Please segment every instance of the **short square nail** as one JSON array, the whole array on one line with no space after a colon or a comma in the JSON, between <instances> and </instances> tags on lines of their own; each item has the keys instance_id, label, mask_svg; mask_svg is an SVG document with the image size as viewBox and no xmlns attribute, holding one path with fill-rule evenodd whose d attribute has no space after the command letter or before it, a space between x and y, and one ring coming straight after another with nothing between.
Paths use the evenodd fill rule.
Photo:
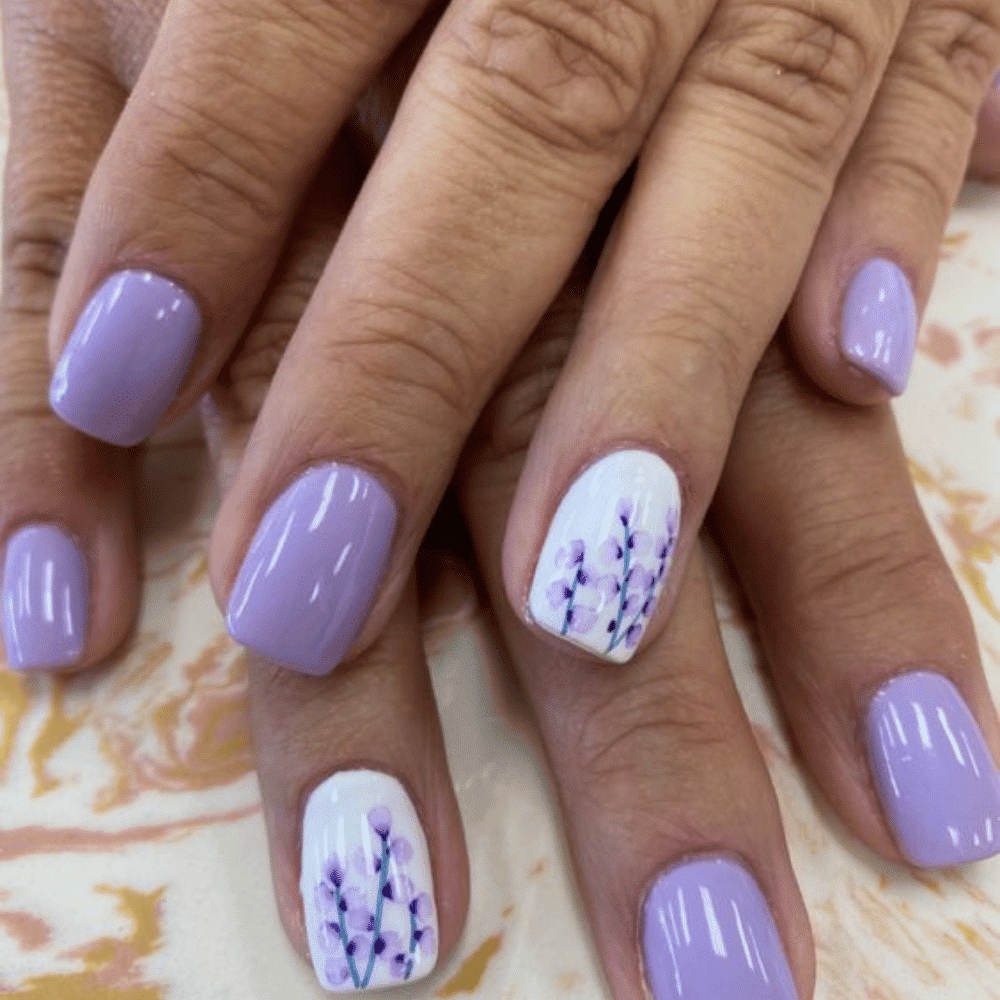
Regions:
<instances>
[{"instance_id":1,"label":"short square nail","mask_svg":"<svg viewBox=\"0 0 1000 1000\"><path fill-rule=\"evenodd\" d=\"M227 607L227 626L234 639L258 652L306 674L326 675L340 662L359 634L386 569L397 522L396 504L382 485L364 470L343 464L325 464L308 469L279 496L260 523L234 584Z\"/></svg>"},{"instance_id":2,"label":"short square nail","mask_svg":"<svg viewBox=\"0 0 1000 1000\"><path fill-rule=\"evenodd\" d=\"M654 882L643 907L641 932L644 970L653 1000L796 1000L797 992L774 919L764 896L753 877L739 864L724 857L710 856L683 863L665 872Z\"/></svg>"},{"instance_id":3,"label":"short square nail","mask_svg":"<svg viewBox=\"0 0 1000 1000\"><path fill-rule=\"evenodd\" d=\"M127 270L112 275L93 294L68 340L50 383L50 406L64 421L93 437L122 447L137 444L150 434L174 398L184 378L197 347L201 325L200 310L192 297L176 283L147 271Z\"/></svg>"},{"instance_id":4,"label":"short square nail","mask_svg":"<svg viewBox=\"0 0 1000 1000\"><path fill-rule=\"evenodd\" d=\"M920 670L896 677L883 686L873 698L867 712L865 733L870 764L883 809L901 852L912 864L924 867L946 867L992 856L1000 851L1000 779L976 721L953 683L940 674Z\"/></svg>"},{"instance_id":5,"label":"short square nail","mask_svg":"<svg viewBox=\"0 0 1000 1000\"><path fill-rule=\"evenodd\" d=\"M677 478L669 465L656 454L642 450L623 450L606 455L584 470L567 491L553 518L537 562L528 600L530 616L540 627L584 649L619 663L630 659L655 608L673 558L680 527L681 500Z\"/></svg>"},{"instance_id":6,"label":"short square nail","mask_svg":"<svg viewBox=\"0 0 1000 1000\"><path fill-rule=\"evenodd\" d=\"M897 265L885 259L876 258L867 262L856 274L848 290L842 310L840 343L841 351L848 362L877 379L891 395L900 395L906 388L914 353L917 331L917 315L914 297L907 277Z\"/></svg>"},{"instance_id":7,"label":"short square nail","mask_svg":"<svg viewBox=\"0 0 1000 1000\"><path fill-rule=\"evenodd\" d=\"M3 626L8 662L15 671L61 667L75 663L81 657L86 641L89 599L89 574L86 560L79 546L65 531L55 525L38 524L21 527L7 541L3 585Z\"/></svg>"},{"instance_id":8,"label":"short square nail","mask_svg":"<svg viewBox=\"0 0 1000 1000\"><path fill-rule=\"evenodd\" d=\"M435 965L438 947L437 914L429 855L425 836L411 800L398 779L370 769L338 772L319 785L308 798L303 821L301 878L300 882L310 954L320 985L334 993L382 988L417 980L429 974Z\"/></svg>"}]
</instances>

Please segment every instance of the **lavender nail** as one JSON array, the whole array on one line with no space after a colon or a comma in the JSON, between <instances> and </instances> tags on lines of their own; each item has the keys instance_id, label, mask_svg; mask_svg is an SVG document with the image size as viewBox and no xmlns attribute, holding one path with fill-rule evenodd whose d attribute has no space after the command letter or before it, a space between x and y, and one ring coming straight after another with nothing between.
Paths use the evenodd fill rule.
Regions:
<instances>
[{"instance_id":1,"label":"lavender nail","mask_svg":"<svg viewBox=\"0 0 1000 1000\"><path fill-rule=\"evenodd\" d=\"M86 638L89 591L89 575L86 560L78 545L65 531L53 525L28 525L15 532L7 541L3 585L3 627L8 663L14 670L28 670L66 666L78 660L82 654Z\"/></svg>"},{"instance_id":2,"label":"lavender nail","mask_svg":"<svg viewBox=\"0 0 1000 1000\"><path fill-rule=\"evenodd\" d=\"M645 976L654 1000L795 1000L797 994L779 934L767 903L754 878L740 865L724 857L705 857L678 865L662 874L652 886L642 912L642 945Z\"/></svg>"},{"instance_id":3,"label":"lavender nail","mask_svg":"<svg viewBox=\"0 0 1000 1000\"><path fill-rule=\"evenodd\" d=\"M228 602L227 623L231 635L239 642L294 669L313 675L325 675L337 665L359 634L385 570L398 518L395 503L387 491L364 470L341 464L325 464L307 470L285 490L262 519L240 570Z\"/></svg>"},{"instance_id":4,"label":"lavender nail","mask_svg":"<svg viewBox=\"0 0 1000 1000\"><path fill-rule=\"evenodd\" d=\"M855 276L847 293L842 312L840 345L842 353L851 364L873 376L893 395L900 395L906 387L913 358L917 331L917 314L913 294L906 276L898 266L888 260L876 258L865 264Z\"/></svg>"},{"instance_id":5,"label":"lavender nail","mask_svg":"<svg viewBox=\"0 0 1000 1000\"><path fill-rule=\"evenodd\" d=\"M133 446L149 435L178 392L197 346L201 324L200 312L193 298L176 283L147 271L125 270L112 275L94 293L73 331L60 358L50 385L50 405L64 421L93 437L121 446Z\"/></svg>"},{"instance_id":6,"label":"lavender nail","mask_svg":"<svg viewBox=\"0 0 1000 1000\"><path fill-rule=\"evenodd\" d=\"M956 687L941 674L919 671L896 677L880 689L869 706L866 722L866 737L869 757L877 791L900 850L911 863L925 867L945 867L988 857L1000 851L1000 780L978 726Z\"/></svg>"}]
</instances>

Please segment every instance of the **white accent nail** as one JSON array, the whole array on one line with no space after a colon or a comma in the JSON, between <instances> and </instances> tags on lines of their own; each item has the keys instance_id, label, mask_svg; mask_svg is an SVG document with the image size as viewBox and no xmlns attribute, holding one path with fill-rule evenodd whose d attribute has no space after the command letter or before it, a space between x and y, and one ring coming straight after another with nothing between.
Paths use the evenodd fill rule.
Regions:
<instances>
[{"instance_id":1,"label":"white accent nail","mask_svg":"<svg viewBox=\"0 0 1000 1000\"><path fill-rule=\"evenodd\" d=\"M309 797L303 818L301 886L306 928L314 969L322 987L337 993L383 988L422 978L431 972L437 959L438 924L427 841L411 800L399 781L385 773L367 770L337 772L318 786Z\"/></svg>"},{"instance_id":2,"label":"white accent nail","mask_svg":"<svg viewBox=\"0 0 1000 1000\"><path fill-rule=\"evenodd\" d=\"M629 660L654 610L671 565L680 528L681 500L677 478L669 465L656 454L641 450L623 450L605 456L583 471L564 496L554 516L538 560L528 602L531 618L542 628L600 656L620 663Z\"/></svg>"}]
</instances>

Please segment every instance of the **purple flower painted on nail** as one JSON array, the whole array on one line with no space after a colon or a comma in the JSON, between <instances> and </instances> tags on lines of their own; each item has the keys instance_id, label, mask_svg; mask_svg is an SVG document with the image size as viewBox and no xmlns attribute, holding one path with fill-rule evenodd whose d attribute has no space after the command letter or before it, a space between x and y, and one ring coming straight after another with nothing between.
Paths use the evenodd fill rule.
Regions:
<instances>
[{"instance_id":1,"label":"purple flower painted on nail","mask_svg":"<svg viewBox=\"0 0 1000 1000\"><path fill-rule=\"evenodd\" d=\"M367 817L370 826L383 840L387 839L391 828L391 814L389 809L385 806L378 806L370 810Z\"/></svg>"},{"instance_id":2,"label":"purple flower painted on nail","mask_svg":"<svg viewBox=\"0 0 1000 1000\"><path fill-rule=\"evenodd\" d=\"M404 837L391 838L392 816L387 806L378 805L367 813L368 824L380 839L379 853L369 859L360 847L354 852L349 868L338 855L332 855L322 867L322 880L315 888L317 909L323 921L318 938L327 954L325 969L332 985L342 985L350 979L356 989L367 988L377 965L383 965L393 978L405 980L410 977L419 949L426 955L435 942L433 928L424 923L434 914L430 894L417 892L412 879L396 866L404 865L413 858L413 845ZM403 907L410 927L408 939L384 927L387 907Z\"/></svg>"}]
</instances>

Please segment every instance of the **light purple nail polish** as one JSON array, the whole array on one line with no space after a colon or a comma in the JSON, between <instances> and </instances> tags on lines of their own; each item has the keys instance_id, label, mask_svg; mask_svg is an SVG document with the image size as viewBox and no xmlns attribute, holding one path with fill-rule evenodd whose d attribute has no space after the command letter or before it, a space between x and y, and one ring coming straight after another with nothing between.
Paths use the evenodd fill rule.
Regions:
<instances>
[{"instance_id":1,"label":"light purple nail polish","mask_svg":"<svg viewBox=\"0 0 1000 1000\"><path fill-rule=\"evenodd\" d=\"M65 531L55 525L41 524L21 527L7 541L3 585L3 627L8 663L15 671L59 667L74 663L82 654L86 640L89 598L89 575L85 557L76 542Z\"/></svg>"},{"instance_id":2,"label":"light purple nail polish","mask_svg":"<svg viewBox=\"0 0 1000 1000\"><path fill-rule=\"evenodd\" d=\"M150 434L178 391L197 347L201 324L200 310L192 297L176 283L147 271L125 270L112 275L95 291L67 342L51 381L49 397L52 408L66 422L93 437L121 446L134 446Z\"/></svg>"},{"instance_id":3,"label":"light purple nail polish","mask_svg":"<svg viewBox=\"0 0 1000 1000\"><path fill-rule=\"evenodd\" d=\"M867 713L865 733L871 767L883 808L900 850L911 863L925 867L946 867L988 857L1000 851L1000 780L978 726L954 684L939 673L920 671L898 676L881 688L872 700Z\"/></svg>"},{"instance_id":4,"label":"light purple nail polish","mask_svg":"<svg viewBox=\"0 0 1000 1000\"><path fill-rule=\"evenodd\" d=\"M281 494L261 521L232 589L227 608L227 624L232 637L249 648L306 674L325 675L339 663L359 634L385 570L395 531L398 510L390 494L367 471L347 465L326 464L308 469Z\"/></svg>"},{"instance_id":5,"label":"light purple nail polish","mask_svg":"<svg viewBox=\"0 0 1000 1000\"><path fill-rule=\"evenodd\" d=\"M893 395L900 395L906 388L912 363L917 332L917 316L914 296L906 276L897 265L885 259L876 258L867 262L856 274L847 293L842 310L840 347L844 356L851 364L873 376Z\"/></svg>"},{"instance_id":6,"label":"light purple nail polish","mask_svg":"<svg viewBox=\"0 0 1000 1000\"><path fill-rule=\"evenodd\" d=\"M661 1000L796 1000L796 989L772 914L756 881L743 866L725 857L709 856L683 863L659 876L649 892L642 913L642 942L644 971L653 998Z\"/></svg>"}]
</instances>

